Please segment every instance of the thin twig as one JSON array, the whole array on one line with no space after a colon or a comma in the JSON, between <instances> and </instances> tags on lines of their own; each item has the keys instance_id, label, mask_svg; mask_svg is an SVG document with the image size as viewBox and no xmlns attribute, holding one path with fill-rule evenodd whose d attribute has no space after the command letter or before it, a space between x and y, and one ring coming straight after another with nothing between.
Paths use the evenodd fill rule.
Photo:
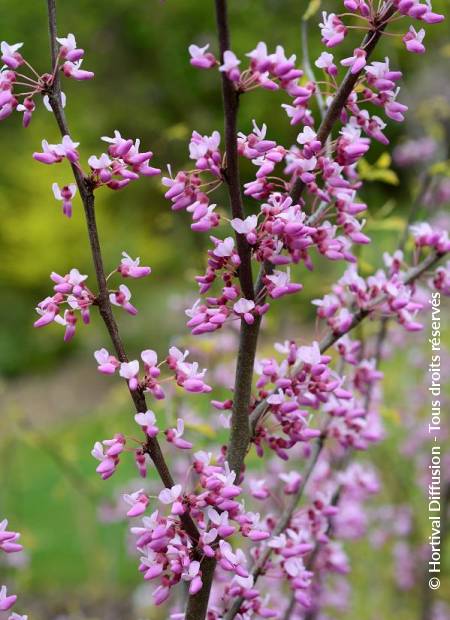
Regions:
<instances>
[{"instance_id":1,"label":"thin twig","mask_svg":"<svg viewBox=\"0 0 450 620\"><path fill-rule=\"evenodd\" d=\"M72 164L72 170L80 195L84 210L90 246L98 287L97 303L100 314L107 329L119 360L124 363L128 360L111 307L105 273L95 214L95 202L93 188L88 179L77 166ZM175 484L165 460L159 444L156 438L147 438L144 449L149 454L164 485L170 488ZM71 135L62 105L60 96L59 83L56 78L47 91L49 101L62 136ZM48 0L48 16L52 62L52 67L55 71L58 55L56 38L57 34L56 17L56 0ZM195 543L198 539L199 535L196 525L189 514L185 513L180 517L186 532ZM145 396L141 389L129 391L137 413L145 412L147 408Z\"/></svg>"},{"instance_id":2,"label":"thin twig","mask_svg":"<svg viewBox=\"0 0 450 620\"><path fill-rule=\"evenodd\" d=\"M324 353L343 336L351 331L370 315L376 307L383 303L387 299L387 295L383 293L377 297L365 308L360 310L354 314L348 328L342 332L335 332L330 330L326 336L320 341L319 345L320 353ZM404 284L411 284L439 262L446 254L441 252L431 252L423 261L413 268L410 269L403 280ZM249 420L250 427L254 431L258 422L267 410L268 406L266 399L260 401L251 414ZM294 374L299 369L294 366L293 370Z\"/></svg>"}]
</instances>

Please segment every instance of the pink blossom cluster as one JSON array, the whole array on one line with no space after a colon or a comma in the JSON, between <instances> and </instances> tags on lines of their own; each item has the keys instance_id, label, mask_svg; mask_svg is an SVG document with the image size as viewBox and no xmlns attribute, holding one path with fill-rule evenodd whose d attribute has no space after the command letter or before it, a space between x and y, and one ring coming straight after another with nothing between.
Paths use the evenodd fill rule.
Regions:
<instances>
[{"instance_id":1,"label":"pink blossom cluster","mask_svg":"<svg viewBox=\"0 0 450 620\"><path fill-rule=\"evenodd\" d=\"M53 85L57 72L61 71L66 77L78 80L87 80L94 77L94 73L81 68L84 54L84 50L77 47L76 40L73 34L68 34L67 37L56 38L59 45L57 61L54 71L50 73L39 74L22 55L19 51L24 43L9 44L5 41L0 42L1 59L4 65L0 70L0 121L10 115L16 110L23 114L23 126L27 128L31 121L32 115L36 108L35 95L44 95L44 105L51 111L48 95L50 87ZM63 104L65 104L65 95L61 93ZM29 70L29 75L21 72Z\"/></svg>"},{"instance_id":2,"label":"pink blossom cluster","mask_svg":"<svg viewBox=\"0 0 450 620\"><path fill-rule=\"evenodd\" d=\"M354 313L347 308L352 308L370 314L394 317L407 331L417 331L422 329L422 325L416 319L416 315L423 305L415 296L415 287L404 282L404 272L398 267L394 268L389 275L380 269L373 275L366 278L361 277L354 266L350 266L344 274L332 288L333 292L313 301L318 308L317 316L325 320L335 334L342 334L348 331L354 319Z\"/></svg>"},{"instance_id":3,"label":"pink blossom cluster","mask_svg":"<svg viewBox=\"0 0 450 620\"><path fill-rule=\"evenodd\" d=\"M23 547L18 541L20 537L20 533L8 530L8 520L6 519L0 522L0 550L7 554L16 553L22 551ZM11 609L17 601L17 595L9 594L6 586L2 585L0 588L0 612L5 612ZM23 616L13 612L9 616L8 620L27 620L27 616Z\"/></svg>"},{"instance_id":4,"label":"pink blossom cluster","mask_svg":"<svg viewBox=\"0 0 450 620\"><path fill-rule=\"evenodd\" d=\"M209 193L222 184L222 157L219 147L221 138L219 131L214 131L211 136L203 136L194 130L189 146L189 158L195 161L195 169L188 171L181 171L174 177L170 176L162 179L163 184L169 188L165 193L165 197L172 202L172 207L174 211L185 209L192 215L193 222L191 226L193 231L205 232L218 225L220 217L215 211L217 204L209 204ZM168 172L171 174L171 167Z\"/></svg>"},{"instance_id":5,"label":"pink blossom cluster","mask_svg":"<svg viewBox=\"0 0 450 620\"><path fill-rule=\"evenodd\" d=\"M136 543L141 559L140 570L148 581L159 580L153 595L155 604L161 604L168 598L171 588L181 581L189 582L189 593L194 594L202 588L202 575L197 557L199 551L208 557L216 557L222 570L236 574L244 585L251 580L246 564L245 555L241 549L234 549L226 539L238 533L254 542L265 540L271 535L259 522L259 515L246 511L243 503L236 501L243 489L236 485L236 477L221 457L214 465L211 453L199 452L194 455L193 468L198 475L201 488L199 493L184 492L180 484L162 490L158 497L160 504L170 506L170 516L164 517L158 509L149 516L143 517L142 526L131 528L131 532L138 537ZM134 517L142 515L149 503L148 495L140 490L131 495L126 495L124 499L131 507L127 516ZM196 549L181 527L178 517L187 511L195 517L200 531Z\"/></svg>"},{"instance_id":6,"label":"pink blossom cluster","mask_svg":"<svg viewBox=\"0 0 450 620\"><path fill-rule=\"evenodd\" d=\"M68 274L62 276L53 271L50 276L51 280L55 283L53 295L47 297L38 304L36 311L40 316L33 325L38 328L45 326L53 322L57 323L65 327L64 341L68 341L74 336L79 314L84 324L90 324L90 308L98 303L96 295L86 286L87 275L80 274L78 269L72 268ZM147 276L152 272L149 266L140 266L140 258L132 259L127 253L123 252L123 257L119 266L110 274L119 273L122 277L139 278ZM131 315L137 314L137 309L130 303L131 293L126 285L122 284L115 290L109 292L111 304L121 307Z\"/></svg>"},{"instance_id":7,"label":"pink blossom cluster","mask_svg":"<svg viewBox=\"0 0 450 620\"><path fill-rule=\"evenodd\" d=\"M152 151L140 151L140 139L135 140L122 138L120 133L115 129L114 138L105 137L101 139L109 144L108 153L102 153L100 157L92 155L87 159L90 170L89 175L84 175L79 162L78 142L74 142L68 135L64 136L60 144L49 144L47 140L42 140L42 151L33 153L33 159L45 164L55 164L67 159L71 165L76 166L83 175L86 183L93 190L105 185L112 190L121 190L131 182L143 176L151 177L160 174L161 170L148 165L153 155ZM52 187L55 198L63 203L63 213L68 217L72 216L72 200L76 192L76 184L69 184L61 188L55 182Z\"/></svg>"},{"instance_id":8,"label":"pink blossom cluster","mask_svg":"<svg viewBox=\"0 0 450 620\"><path fill-rule=\"evenodd\" d=\"M187 392L196 393L209 393L212 388L204 382L206 369L200 370L197 362L191 362L185 361L190 351L181 351L175 347L170 347L168 357L158 364L157 352L149 349L142 351L141 358L144 368L144 376L139 379L140 365L138 360L121 362L114 356L109 354L107 350L103 348L93 353L98 364L98 371L104 374L113 374L118 370L121 377L127 380L130 390L139 390L150 393L157 399L164 399L165 395L159 379L161 372L160 367L165 363L174 374L171 378Z\"/></svg>"}]
</instances>

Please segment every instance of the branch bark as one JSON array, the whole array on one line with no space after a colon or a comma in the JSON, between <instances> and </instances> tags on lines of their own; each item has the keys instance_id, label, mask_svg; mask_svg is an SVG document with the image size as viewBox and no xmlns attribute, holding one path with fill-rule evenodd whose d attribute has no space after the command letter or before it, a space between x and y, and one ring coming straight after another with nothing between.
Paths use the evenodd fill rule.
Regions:
<instances>
[{"instance_id":1,"label":"branch bark","mask_svg":"<svg viewBox=\"0 0 450 620\"><path fill-rule=\"evenodd\" d=\"M239 345L235 375L230 436L227 457L230 468L239 476L250 442L250 431L248 422L252 383L257 344L261 320L259 316L250 326L242 318L240 328ZM239 92L223 72L221 76L224 120L226 164L223 174L227 185L231 212L234 218L245 219L240 179L237 140L237 117L239 106ZM216 559L204 557L201 564L203 587L196 595L189 597L186 612L186 620L203 620L206 616L210 592L216 565ZM240 261L238 273L242 293L246 299L255 299L251 260L251 248L244 235L236 234L236 243ZM220 55L222 62L224 52L230 49L230 35L226 0L215 0L215 7Z\"/></svg>"},{"instance_id":2,"label":"branch bark","mask_svg":"<svg viewBox=\"0 0 450 620\"><path fill-rule=\"evenodd\" d=\"M121 339L117 323L114 317L110 302L98 231L96 221L94 192L89 180L76 165L72 164L72 170L80 195L84 210L90 246L98 287L97 303L101 317L106 327L118 358L122 362L128 361L124 346ZM58 60L57 41L56 0L47 0L52 68L56 77L48 92L49 101L62 136L70 134L69 128L61 101L59 83L56 68ZM160 445L156 438L146 438L145 451L149 454L164 485L169 488L175 484L163 455ZM186 532L195 544L199 536L197 528L191 516L187 512L180 517ZM133 401L136 412L145 412L147 408L145 396L141 390L130 391L130 395Z\"/></svg>"}]
</instances>

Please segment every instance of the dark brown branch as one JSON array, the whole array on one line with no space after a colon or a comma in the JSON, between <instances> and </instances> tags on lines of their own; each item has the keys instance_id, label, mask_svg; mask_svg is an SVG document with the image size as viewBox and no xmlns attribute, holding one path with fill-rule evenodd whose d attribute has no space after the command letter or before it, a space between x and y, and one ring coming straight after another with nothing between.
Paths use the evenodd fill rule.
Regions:
<instances>
[{"instance_id":1,"label":"dark brown branch","mask_svg":"<svg viewBox=\"0 0 450 620\"><path fill-rule=\"evenodd\" d=\"M98 287L97 305L101 316L109 334L118 358L122 363L128 360L111 307L96 221L94 193L89 181L75 164L71 166L80 195L84 210L90 246ZM144 448L152 460L164 485L169 488L175 484L171 475L158 442L156 438L147 438ZM55 80L48 90L49 101L62 136L70 134L69 128L61 102L58 79ZM56 0L48 0L48 16L53 69L55 72L58 55L57 51ZM180 517L185 530L195 543L198 539L198 530L190 515L186 513ZM137 413L145 412L147 408L145 397L142 391L138 390L134 391L129 390Z\"/></svg>"},{"instance_id":2,"label":"dark brown branch","mask_svg":"<svg viewBox=\"0 0 450 620\"><path fill-rule=\"evenodd\" d=\"M248 421L255 357L261 319L257 317L252 325L248 325L242 318L241 322L239 344L234 387L231 427L227 458L231 469L239 476L250 442L250 433ZM221 74L224 117L225 143L226 162L223 174L227 185L231 212L234 218L245 219L240 180L237 141L237 117L239 105L239 94L234 85L224 73ZM207 612L208 602L216 564L216 559L204 558L201 565L203 586L199 593L194 596L189 597L186 612L186 620L203 620ZM244 235L236 234L236 243L240 261L238 275L243 296L247 299L255 299L255 292L253 282L251 258L251 248ZM223 63L224 52L231 48L226 0L215 0L216 20L219 43L220 57Z\"/></svg>"},{"instance_id":3,"label":"dark brown branch","mask_svg":"<svg viewBox=\"0 0 450 620\"><path fill-rule=\"evenodd\" d=\"M227 184L231 211L234 218L245 219L241 188L238 157L237 138L237 116L239 105L239 94L233 82L231 82L223 71L221 74L224 115L225 145L226 161L223 173ZM239 278L243 295L248 299L254 299L254 293L251 262L251 247L243 234L236 234L237 249L241 262L239 269ZM230 35L229 31L226 0L215 0L217 28L218 32L220 56L222 63L225 50L230 50Z\"/></svg>"}]
</instances>

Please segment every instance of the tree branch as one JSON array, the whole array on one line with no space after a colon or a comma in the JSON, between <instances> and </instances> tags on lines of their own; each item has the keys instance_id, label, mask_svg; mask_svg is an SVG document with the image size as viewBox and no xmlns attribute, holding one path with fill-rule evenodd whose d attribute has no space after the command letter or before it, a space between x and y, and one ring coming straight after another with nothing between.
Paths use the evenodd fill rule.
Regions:
<instances>
[{"instance_id":1,"label":"tree branch","mask_svg":"<svg viewBox=\"0 0 450 620\"><path fill-rule=\"evenodd\" d=\"M128 360L112 310L110 302L96 220L95 209L95 200L93 190L88 178L84 176L80 169L72 163L72 170L80 195L84 210L90 246L98 287L97 302L100 314L109 334L118 358L122 363ZM164 485L169 488L175 485L157 439L148 437L144 448L151 458ZM56 77L55 80L48 90L49 101L62 136L71 135L60 98L59 82ZM53 70L55 71L58 57L57 44L56 0L48 0L48 19ZM186 513L180 517L186 532L195 543L200 535L190 514ZM130 392L137 413L145 412L147 407L144 393L140 389Z\"/></svg>"},{"instance_id":2,"label":"tree branch","mask_svg":"<svg viewBox=\"0 0 450 620\"><path fill-rule=\"evenodd\" d=\"M355 313L349 326L346 330L340 333L334 332L331 329L326 336L319 343L320 353L324 353L343 336L351 331L371 314L372 311L380 304L384 302L387 298L387 294L380 294L367 308L362 309ZM406 284L411 284L415 281L427 271L438 263L446 254L441 252L432 252L420 263L408 271L403 282ZM251 414L249 420L252 436L253 436L258 422L268 409L269 407L266 399L260 401ZM292 372L296 372L299 368L295 365Z\"/></svg>"}]
</instances>

